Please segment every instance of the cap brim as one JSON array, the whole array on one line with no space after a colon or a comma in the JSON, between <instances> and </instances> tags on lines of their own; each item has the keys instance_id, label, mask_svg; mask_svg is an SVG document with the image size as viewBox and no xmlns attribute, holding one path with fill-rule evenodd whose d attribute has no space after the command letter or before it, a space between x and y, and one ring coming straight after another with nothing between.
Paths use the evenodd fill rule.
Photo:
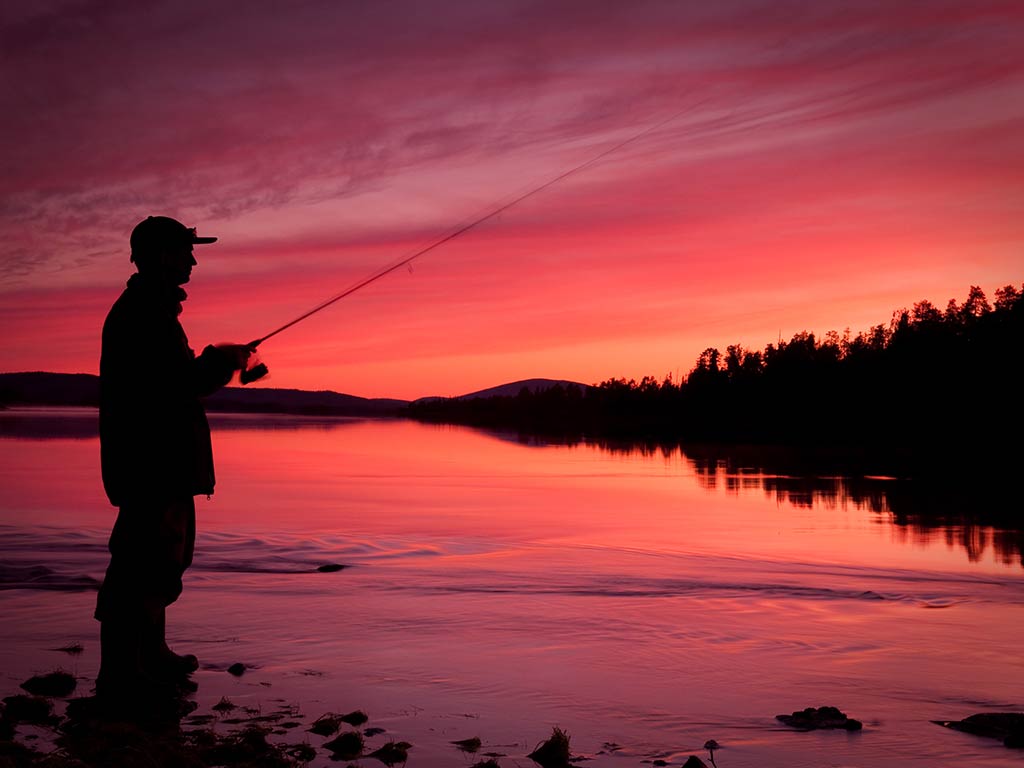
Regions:
<instances>
[{"instance_id":1,"label":"cap brim","mask_svg":"<svg viewBox=\"0 0 1024 768\"><path fill-rule=\"evenodd\" d=\"M193 244L207 244L216 242L218 238L214 237L199 237L195 236L191 239Z\"/></svg>"}]
</instances>

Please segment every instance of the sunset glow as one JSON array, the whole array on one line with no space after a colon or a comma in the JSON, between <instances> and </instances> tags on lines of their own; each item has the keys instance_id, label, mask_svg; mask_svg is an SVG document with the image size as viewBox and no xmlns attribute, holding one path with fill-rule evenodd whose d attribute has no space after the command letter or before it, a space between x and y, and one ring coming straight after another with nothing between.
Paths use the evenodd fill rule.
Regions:
<instances>
[{"instance_id":1,"label":"sunset glow","mask_svg":"<svg viewBox=\"0 0 1024 768\"><path fill-rule=\"evenodd\" d=\"M189 1L141 6L86 2L11 3L0 12L4 165L0 180L0 371L97 372L102 320L131 273L127 236L149 214L172 215L220 241L201 247L182 319L193 347L260 337L385 266L650 127L673 119L598 164L542 192L266 343L259 353L272 372L261 386L333 390L366 397L451 396L527 377L581 381L685 374L705 347L738 344L755 349L800 331L865 330L925 298L941 307L977 284L988 293L1024 280L1024 6L1015 2L811 3L796 6L738 0L714 3L475 2L413 3L210 4Z\"/></svg>"}]
</instances>

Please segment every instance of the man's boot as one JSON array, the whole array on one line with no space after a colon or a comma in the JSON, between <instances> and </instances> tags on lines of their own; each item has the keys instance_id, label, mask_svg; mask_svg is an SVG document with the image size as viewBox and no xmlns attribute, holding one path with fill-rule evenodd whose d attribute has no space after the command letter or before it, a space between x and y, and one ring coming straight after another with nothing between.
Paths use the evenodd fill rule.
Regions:
<instances>
[{"instance_id":1,"label":"man's boot","mask_svg":"<svg viewBox=\"0 0 1024 768\"><path fill-rule=\"evenodd\" d=\"M96 696L114 710L130 711L139 705L177 696L177 689L149 674L142 664L142 622L136 618L118 617L101 621L101 661L96 683Z\"/></svg>"},{"instance_id":2,"label":"man's boot","mask_svg":"<svg viewBox=\"0 0 1024 768\"><path fill-rule=\"evenodd\" d=\"M101 621L101 664L95 687L97 708L96 714L105 719L150 725L175 723L195 708L194 703L183 700L181 686L158 679L147 672L141 663L142 622L138 619L130 620L121 617Z\"/></svg>"},{"instance_id":3,"label":"man's boot","mask_svg":"<svg viewBox=\"0 0 1024 768\"><path fill-rule=\"evenodd\" d=\"M166 643L166 609L160 608L150 615L143 629L141 652L141 661L144 669L158 679L175 683L189 690L194 690L195 684L187 677L198 668L198 659L192 654L181 655L174 653Z\"/></svg>"}]
</instances>

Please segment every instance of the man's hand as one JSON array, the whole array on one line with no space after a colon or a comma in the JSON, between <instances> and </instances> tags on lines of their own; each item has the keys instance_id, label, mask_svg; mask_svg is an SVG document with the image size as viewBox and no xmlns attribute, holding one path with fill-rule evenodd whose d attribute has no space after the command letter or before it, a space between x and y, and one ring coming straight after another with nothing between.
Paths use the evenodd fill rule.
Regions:
<instances>
[{"instance_id":1,"label":"man's hand","mask_svg":"<svg viewBox=\"0 0 1024 768\"><path fill-rule=\"evenodd\" d=\"M256 350L250 345L226 344L217 346L218 351L222 353L229 362L233 370L245 370L249 359Z\"/></svg>"}]
</instances>

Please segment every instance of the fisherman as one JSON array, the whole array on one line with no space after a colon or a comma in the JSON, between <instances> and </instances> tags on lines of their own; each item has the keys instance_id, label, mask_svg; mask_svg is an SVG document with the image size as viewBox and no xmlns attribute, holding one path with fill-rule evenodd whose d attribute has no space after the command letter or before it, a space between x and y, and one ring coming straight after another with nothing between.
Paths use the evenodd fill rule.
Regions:
<instances>
[{"instance_id":1,"label":"fisherman","mask_svg":"<svg viewBox=\"0 0 1024 768\"><path fill-rule=\"evenodd\" d=\"M166 609L182 593L182 576L192 561L195 532L195 495L212 495L215 483L210 431L201 398L228 384L235 372L244 370L253 350L250 345L208 346L196 357L178 319L195 260L192 246L216 242L216 237L198 237L195 230L170 217L150 216L136 225L130 237L131 259L137 270L109 312L103 327L100 369L100 442L102 479L108 499L119 511L109 539L110 560L96 603L95 617L101 624L101 663L96 685L97 695L125 705L196 688L188 676L199 667L195 656L174 654L165 640Z\"/></svg>"}]
</instances>

